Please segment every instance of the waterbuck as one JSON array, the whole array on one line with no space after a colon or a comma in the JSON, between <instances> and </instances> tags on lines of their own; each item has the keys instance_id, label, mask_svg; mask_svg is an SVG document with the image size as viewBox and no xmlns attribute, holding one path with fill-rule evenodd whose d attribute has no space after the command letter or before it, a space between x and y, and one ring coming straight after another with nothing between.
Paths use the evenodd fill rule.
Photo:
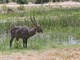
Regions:
<instances>
[{"instance_id":1,"label":"waterbuck","mask_svg":"<svg viewBox=\"0 0 80 60\"><path fill-rule=\"evenodd\" d=\"M42 28L41 27L36 21L34 15L32 18L30 15L30 18L34 26L35 27L31 28L24 26L16 26L11 29L11 34L10 47L12 47L12 43L15 37L17 42L18 41L20 37L23 41L23 47L26 48L27 48L27 41L30 37L34 35L38 32L38 33L43 32Z\"/></svg>"}]
</instances>

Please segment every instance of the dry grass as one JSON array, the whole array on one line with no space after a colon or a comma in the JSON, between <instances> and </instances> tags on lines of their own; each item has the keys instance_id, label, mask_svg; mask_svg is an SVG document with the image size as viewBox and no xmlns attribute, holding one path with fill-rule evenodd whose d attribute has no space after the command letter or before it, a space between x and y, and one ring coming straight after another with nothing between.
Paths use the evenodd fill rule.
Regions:
<instances>
[{"instance_id":1,"label":"dry grass","mask_svg":"<svg viewBox=\"0 0 80 60\"><path fill-rule=\"evenodd\" d=\"M0 60L80 60L80 49L76 48L72 49L63 48L65 49L53 49L42 51L26 51L22 53L23 52L15 53L8 53L10 54L6 53L8 54L2 53L0 55Z\"/></svg>"}]
</instances>

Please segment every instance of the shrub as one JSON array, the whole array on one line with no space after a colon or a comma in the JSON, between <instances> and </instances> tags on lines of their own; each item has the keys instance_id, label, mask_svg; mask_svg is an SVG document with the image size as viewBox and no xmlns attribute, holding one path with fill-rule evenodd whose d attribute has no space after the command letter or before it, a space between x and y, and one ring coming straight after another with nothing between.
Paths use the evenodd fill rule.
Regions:
<instances>
[{"instance_id":1,"label":"shrub","mask_svg":"<svg viewBox=\"0 0 80 60\"><path fill-rule=\"evenodd\" d=\"M29 2L35 3L37 1L35 0L26 0Z\"/></svg>"},{"instance_id":2,"label":"shrub","mask_svg":"<svg viewBox=\"0 0 80 60\"><path fill-rule=\"evenodd\" d=\"M27 0L17 0L17 3L21 4L25 4L28 3Z\"/></svg>"},{"instance_id":3,"label":"shrub","mask_svg":"<svg viewBox=\"0 0 80 60\"><path fill-rule=\"evenodd\" d=\"M2 9L3 13L7 13L7 11L8 7L4 4L2 7Z\"/></svg>"},{"instance_id":4,"label":"shrub","mask_svg":"<svg viewBox=\"0 0 80 60\"><path fill-rule=\"evenodd\" d=\"M7 11L8 7L4 4L2 7L3 10L6 11Z\"/></svg>"},{"instance_id":5,"label":"shrub","mask_svg":"<svg viewBox=\"0 0 80 60\"><path fill-rule=\"evenodd\" d=\"M20 6L16 8L19 10L25 10L25 7L24 6Z\"/></svg>"},{"instance_id":6,"label":"shrub","mask_svg":"<svg viewBox=\"0 0 80 60\"><path fill-rule=\"evenodd\" d=\"M36 4L43 3L49 2L49 0L36 0Z\"/></svg>"},{"instance_id":7,"label":"shrub","mask_svg":"<svg viewBox=\"0 0 80 60\"><path fill-rule=\"evenodd\" d=\"M12 8L8 7L7 12L7 13L14 12Z\"/></svg>"}]
</instances>

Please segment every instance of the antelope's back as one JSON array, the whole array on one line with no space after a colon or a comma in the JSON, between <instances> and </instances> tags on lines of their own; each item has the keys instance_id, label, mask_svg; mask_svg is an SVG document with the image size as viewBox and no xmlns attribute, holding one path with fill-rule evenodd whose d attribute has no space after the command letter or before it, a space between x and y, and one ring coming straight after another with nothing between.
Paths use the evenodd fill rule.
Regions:
<instances>
[{"instance_id":1,"label":"antelope's back","mask_svg":"<svg viewBox=\"0 0 80 60\"><path fill-rule=\"evenodd\" d=\"M19 37L20 36L21 37L23 35L28 35L28 32L29 28L25 26L16 26L12 28L11 31L11 35L18 36Z\"/></svg>"}]
</instances>

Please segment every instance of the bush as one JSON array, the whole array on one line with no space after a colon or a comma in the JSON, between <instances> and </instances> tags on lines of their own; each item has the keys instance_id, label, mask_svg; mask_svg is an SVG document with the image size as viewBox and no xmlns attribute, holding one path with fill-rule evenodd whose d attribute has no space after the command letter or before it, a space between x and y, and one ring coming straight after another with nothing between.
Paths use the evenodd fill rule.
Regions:
<instances>
[{"instance_id":1,"label":"bush","mask_svg":"<svg viewBox=\"0 0 80 60\"><path fill-rule=\"evenodd\" d=\"M26 0L29 2L35 3L37 1L35 0Z\"/></svg>"},{"instance_id":2,"label":"bush","mask_svg":"<svg viewBox=\"0 0 80 60\"><path fill-rule=\"evenodd\" d=\"M2 6L3 11L7 11L8 7L5 5Z\"/></svg>"},{"instance_id":3,"label":"bush","mask_svg":"<svg viewBox=\"0 0 80 60\"><path fill-rule=\"evenodd\" d=\"M8 13L14 12L12 8L8 7L7 12Z\"/></svg>"},{"instance_id":4,"label":"bush","mask_svg":"<svg viewBox=\"0 0 80 60\"><path fill-rule=\"evenodd\" d=\"M7 13L7 11L8 7L4 4L2 7L2 13Z\"/></svg>"},{"instance_id":5,"label":"bush","mask_svg":"<svg viewBox=\"0 0 80 60\"><path fill-rule=\"evenodd\" d=\"M43 3L49 2L49 0L36 0L36 4Z\"/></svg>"},{"instance_id":6,"label":"bush","mask_svg":"<svg viewBox=\"0 0 80 60\"><path fill-rule=\"evenodd\" d=\"M17 3L22 4L27 4L28 3L27 0L17 0Z\"/></svg>"},{"instance_id":7,"label":"bush","mask_svg":"<svg viewBox=\"0 0 80 60\"><path fill-rule=\"evenodd\" d=\"M25 10L25 7L24 6L20 6L16 8L19 10Z\"/></svg>"}]
</instances>

